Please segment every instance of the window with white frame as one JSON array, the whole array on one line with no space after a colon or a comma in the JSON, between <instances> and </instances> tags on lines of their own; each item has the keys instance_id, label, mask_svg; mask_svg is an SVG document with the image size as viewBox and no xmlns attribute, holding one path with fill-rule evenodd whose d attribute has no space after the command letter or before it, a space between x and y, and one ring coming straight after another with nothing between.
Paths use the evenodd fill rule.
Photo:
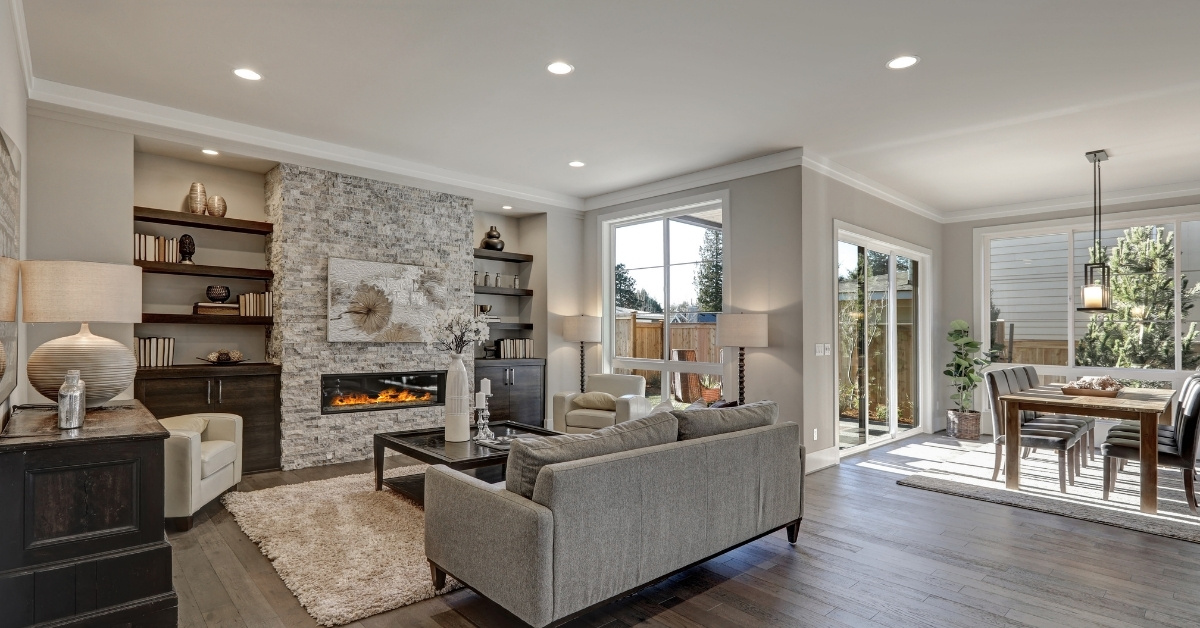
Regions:
<instances>
[{"instance_id":1,"label":"window with white frame","mask_svg":"<svg viewBox=\"0 0 1200 628\"><path fill-rule=\"evenodd\" d=\"M1195 308L1200 277L1200 221L1185 217L1122 219L1109 219L1101 236L1101 254L1111 269L1113 311L1104 313L1078 312L1075 307L1083 280L1083 269L1095 246L1090 224L1066 225L988 233L984 239L984 316L996 362L1041 365L1046 373L1065 376L1069 371L1096 367L1115 372L1121 377L1145 382L1170 381L1200 365L1200 315Z\"/></svg>"},{"instance_id":2,"label":"window with white frame","mask_svg":"<svg viewBox=\"0 0 1200 628\"><path fill-rule=\"evenodd\" d=\"M614 372L639 374L647 379L647 396L655 403L667 398L680 408L701 399L712 401L724 396L722 353L716 342L716 315L724 310L726 299L724 264L726 237L724 196L607 221L608 247L606 270L606 318L610 327L606 350Z\"/></svg>"}]
</instances>

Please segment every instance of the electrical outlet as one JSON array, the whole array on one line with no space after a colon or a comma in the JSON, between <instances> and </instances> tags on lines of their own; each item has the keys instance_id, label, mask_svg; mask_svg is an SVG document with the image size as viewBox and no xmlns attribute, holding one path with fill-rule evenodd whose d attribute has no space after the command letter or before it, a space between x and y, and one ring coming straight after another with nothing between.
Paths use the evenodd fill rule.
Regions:
<instances>
[{"instance_id":1,"label":"electrical outlet","mask_svg":"<svg viewBox=\"0 0 1200 628\"><path fill-rule=\"evenodd\" d=\"M826 343L825 345L824 343L824 353L827 357L828 356L832 355L831 349L831 345L830 343Z\"/></svg>"},{"instance_id":2,"label":"electrical outlet","mask_svg":"<svg viewBox=\"0 0 1200 628\"><path fill-rule=\"evenodd\" d=\"M813 439L814 441L818 440L818 429L814 427L813 432Z\"/></svg>"}]
</instances>

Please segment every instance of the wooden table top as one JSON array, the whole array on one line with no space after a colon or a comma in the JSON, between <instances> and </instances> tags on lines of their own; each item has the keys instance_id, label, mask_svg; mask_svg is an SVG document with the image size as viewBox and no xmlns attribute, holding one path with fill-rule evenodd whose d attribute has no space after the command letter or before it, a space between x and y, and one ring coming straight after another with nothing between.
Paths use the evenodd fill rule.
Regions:
<instances>
[{"instance_id":1,"label":"wooden table top","mask_svg":"<svg viewBox=\"0 0 1200 628\"><path fill-rule=\"evenodd\" d=\"M1117 410L1140 413L1163 413L1169 410L1176 391L1163 389L1140 389L1128 388L1121 390L1117 397L1076 396L1063 394L1060 386L1046 385L1020 392L999 396L1000 401L1010 401L1049 404L1053 404L1065 408Z\"/></svg>"},{"instance_id":2,"label":"wooden table top","mask_svg":"<svg viewBox=\"0 0 1200 628\"><path fill-rule=\"evenodd\" d=\"M105 441L124 441L150 439L167 439L170 434L140 402L135 400L107 402L103 408L87 408L83 427L64 430L58 428L57 406L44 405L40 406L28 405L15 407L6 426L0 436L0 453L30 449L73 445L86 442Z\"/></svg>"}]
</instances>

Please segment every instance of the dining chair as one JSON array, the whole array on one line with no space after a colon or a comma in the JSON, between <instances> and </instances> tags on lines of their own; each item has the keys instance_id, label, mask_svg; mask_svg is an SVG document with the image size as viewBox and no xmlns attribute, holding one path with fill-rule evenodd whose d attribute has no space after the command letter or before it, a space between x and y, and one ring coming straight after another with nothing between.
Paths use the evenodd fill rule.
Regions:
<instances>
[{"instance_id":1,"label":"dining chair","mask_svg":"<svg viewBox=\"0 0 1200 628\"><path fill-rule=\"evenodd\" d=\"M1079 442L1068 452L1071 456L1069 460L1076 475L1080 474L1082 466L1087 466L1087 456L1085 450L1090 445L1095 423L1094 418L1060 414L1044 414L1026 410L1021 410L1021 420L1023 425L1044 426L1043 429L1068 429L1078 433ZM1012 388L1012 392L1019 392L1029 390L1040 385L1040 380L1032 366L1016 366L1000 370L1008 380ZM1036 446L1025 450L1023 457L1027 458L1030 452L1037 450Z\"/></svg>"},{"instance_id":2,"label":"dining chair","mask_svg":"<svg viewBox=\"0 0 1200 628\"><path fill-rule=\"evenodd\" d=\"M1087 467L1087 459L1095 461L1095 432L1096 418L1079 415L1044 415L1032 413L1038 418L1055 422L1067 422L1073 425L1083 424L1086 428L1086 432L1080 444L1079 451L1083 465ZM1041 381L1035 367L1030 365L1025 365L1015 368L1019 380L1029 388L1034 388L1041 385Z\"/></svg>"},{"instance_id":3,"label":"dining chair","mask_svg":"<svg viewBox=\"0 0 1200 628\"><path fill-rule=\"evenodd\" d=\"M1196 515L1198 510L1195 489L1196 455L1200 440L1200 386L1192 385L1181 400L1177 428L1170 438L1171 442L1165 444L1160 432L1158 447L1158 467L1178 468L1182 471L1185 496L1191 512ZM1126 460L1139 460L1140 440L1119 434L1109 436L1101 447L1104 467L1103 484L1103 497L1106 501L1115 487L1118 462Z\"/></svg>"},{"instance_id":4,"label":"dining chair","mask_svg":"<svg viewBox=\"0 0 1200 628\"><path fill-rule=\"evenodd\" d=\"M1079 428L1065 424L1036 423L1032 418L1030 423L1022 422L1018 436L1020 447L1054 450L1058 452L1059 488L1065 493L1068 482L1073 486L1077 459L1075 448L1084 434ZM994 438L995 455L992 481L997 480L1002 465L1007 437L1003 406L999 400L1001 396L1023 390L1012 368L995 370L985 373L985 381L992 405L991 419Z\"/></svg>"},{"instance_id":5,"label":"dining chair","mask_svg":"<svg viewBox=\"0 0 1200 628\"><path fill-rule=\"evenodd\" d=\"M1169 425L1157 425L1159 442L1169 444L1173 441L1175 434L1179 427L1183 412L1182 411L1183 402L1192 388L1200 384L1200 375L1195 374L1188 377L1180 387L1173 410L1173 422ZM1133 440L1140 440L1141 425L1139 421L1123 421L1110 429L1108 435L1122 434Z\"/></svg>"}]
</instances>

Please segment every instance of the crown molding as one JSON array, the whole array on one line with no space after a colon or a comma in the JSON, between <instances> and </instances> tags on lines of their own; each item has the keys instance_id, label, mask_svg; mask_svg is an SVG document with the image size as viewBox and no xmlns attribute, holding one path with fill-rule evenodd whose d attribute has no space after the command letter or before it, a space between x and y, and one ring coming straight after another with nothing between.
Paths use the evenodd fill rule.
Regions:
<instances>
[{"instance_id":1,"label":"crown molding","mask_svg":"<svg viewBox=\"0 0 1200 628\"><path fill-rule=\"evenodd\" d=\"M34 78L29 97L31 110L69 115L84 120L137 133L150 132L198 143L215 139L245 147L259 147L256 156L278 160L294 155L442 184L461 189L489 193L557 208L579 211L583 209L583 200L576 197L440 168L391 156L259 127L42 79Z\"/></svg>"},{"instance_id":2,"label":"crown molding","mask_svg":"<svg viewBox=\"0 0 1200 628\"><path fill-rule=\"evenodd\" d=\"M946 212L944 222L951 223L1022 216L1077 209L1090 209L1093 205L1093 199L1090 194L1061 198ZM1200 180L1181 183L1111 191L1105 191L1103 199L1105 206L1179 198L1200 195Z\"/></svg>"},{"instance_id":3,"label":"crown molding","mask_svg":"<svg viewBox=\"0 0 1200 628\"><path fill-rule=\"evenodd\" d=\"M867 177L859 173L818 155L806 155L804 159L804 165L819 173L923 217L940 223L945 221L942 213L935 209Z\"/></svg>"},{"instance_id":4,"label":"crown molding","mask_svg":"<svg viewBox=\"0 0 1200 628\"><path fill-rule=\"evenodd\" d=\"M10 0L10 9L18 51L18 57L24 77L27 95L33 91L33 84L34 78L27 29L22 0Z\"/></svg>"},{"instance_id":5,"label":"crown molding","mask_svg":"<svg viewBox=\"0 0 1200 628\"><path fill-rule=\"evenodd\" d=\"M794 148L777 153L694 172L608 193L586 198L584 202L584 210L588 211L655 197L764 173L801 165L804 158L804 148Z\"/></svg>"}]
</instances>

